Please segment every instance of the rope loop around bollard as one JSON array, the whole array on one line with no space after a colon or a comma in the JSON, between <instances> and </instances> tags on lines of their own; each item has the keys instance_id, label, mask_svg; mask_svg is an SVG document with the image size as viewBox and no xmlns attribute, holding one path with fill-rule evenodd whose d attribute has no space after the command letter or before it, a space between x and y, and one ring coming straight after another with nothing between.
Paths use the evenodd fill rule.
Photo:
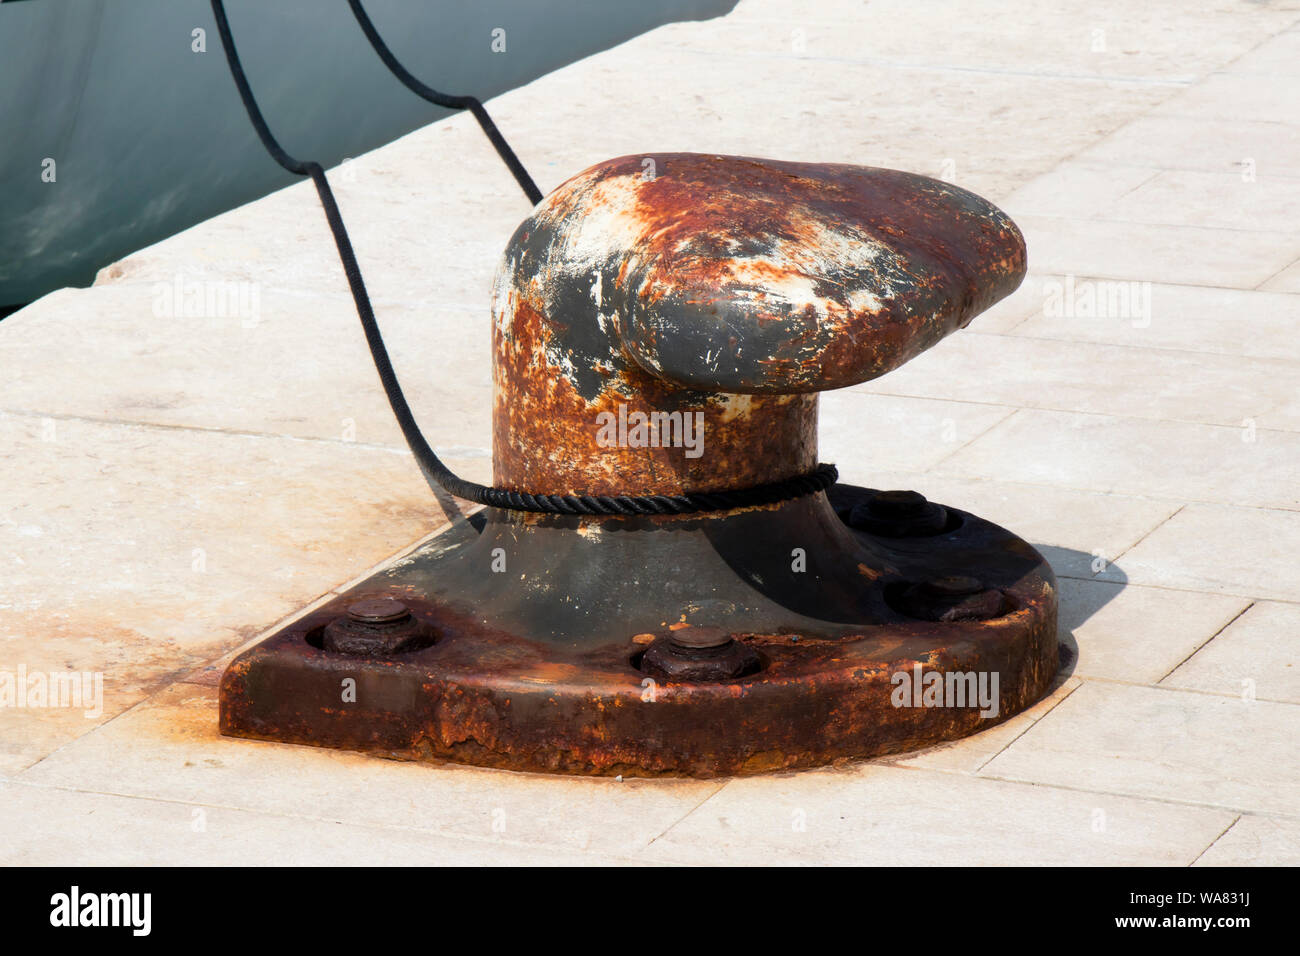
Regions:
<instances>
[{"instance_id":1,"label":"rope loop around bollard","mask_svg":"<svg viewBox=\"0 0 1300 956\"><path fill-rule=\"evenodd\" d=\"M820 464L810 472L778 481L745 488L674 495L545 495L482 485L459 477L440 460L419 429L397 378L379 328L343 219L322 167L316 162L299 160L287 153L273 136L257 104L240 61L222 0L210 0L229 70L249 119L268 154L286 171L312 179L330 227L374 364L399 427L429 486L473 502L500 509L549 514L595 516L679 515L772 504L825 490L835 483L839 474L832 464ZM400 64L380 37L358 0L347 0L362 30L384 64L407 88L440 107L469 110L533 205L543 196L489 116L482 103L474 97L445 95L421 83Z\"/></svg>"}]
</instances>

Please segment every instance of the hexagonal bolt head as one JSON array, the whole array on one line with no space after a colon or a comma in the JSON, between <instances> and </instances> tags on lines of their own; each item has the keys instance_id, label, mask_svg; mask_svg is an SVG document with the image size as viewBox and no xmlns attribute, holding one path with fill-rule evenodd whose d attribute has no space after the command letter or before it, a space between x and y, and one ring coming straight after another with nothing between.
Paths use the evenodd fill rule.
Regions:
<instances>
[{"instance_id":1,"label":"hexagonal bolt head","mask_svg":"<svg viewBox=\"0 0 1300 956\"><path fill-rule=\"evenodd\" d=\"M433 643L433 637L403 603L391 598L379 598L355 602L347 607L345 616L330 622L323 630L322 644L326 650L353 656L378 657L389 657L419 649Z\"/></svg>"},{"instance_id":2,"label":"hexagonal bolt head","mask_svg":"<svg viewBox=\"0 0 1300 956\"><path fill-rule=\"evenodd\" d=\"M932 535L944 530L949 517L945 508L929 501L918 492L907 490L888 490L878 492L854 505L848 516L847 524L856 530L887 537L911 537Z\"/></svg>"},{"instance_id":3,"label":"hexagonal bolt head","mask_svg":"<svg viewBox=\"0 0 1300 956\"><path fill-rule=\"evenodd\" d=\"M737 640L722 628L709 626L688 626L658 636L642 655L640 667L644 673L666 682L713 682L733 680L755 672L761 668L761 661L756 651Z\"/></svg>"}]
</instances>

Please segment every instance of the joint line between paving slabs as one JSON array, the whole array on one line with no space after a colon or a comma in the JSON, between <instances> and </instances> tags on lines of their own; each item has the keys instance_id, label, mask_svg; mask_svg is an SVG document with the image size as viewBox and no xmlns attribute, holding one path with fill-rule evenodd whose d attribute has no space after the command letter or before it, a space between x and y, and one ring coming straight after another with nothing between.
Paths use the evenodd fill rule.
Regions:
<instances>
[{"instance_id":1,"label":"joint line between paving slabs","mask_svg":"<svg viewBox=\"0 0 1300 956\"><path fill-rule=\"evenodd\" d=\"M1273 274L1267 277L1254 287L1252 291L1268 291L1262 290L1262 286L1273 280L1283 273L1300 263L1300 257L1297 258Z\"/></svg>"},{"instance_id":2,"label":"joint line between paving slabs","mask_svg":"<svg viewBox=\"0 0 1300 956\"><path fill-rule=\"evenodd\" d=\"M1027 733L1042 719L1048 715L1083 685L1085 679L1081 678L1077 684L1048 708L1045 712L1035 719L1019 734L998 751L990 756L976 767L972 775L979 775L985 766L1004 752Z\"/></svg>"},{"instance_id":3,"label":"joint line between paving slabs","mask_svg":"<svg viewBox=\"0 0 1300 956\"><path fill-rule=\"evenodd\" d=\"M991 781L1121 799L1128 799L1181 807L1190 807L1227 813L1277 817L1292 820L1300 819L1296 812L1269 810L1243 810L1239 807L1194 800L1181 799L1135 790L1105 790L1082 786L1017 777L979 774L974 779ZM929 772L955 774L960 772L933 768L925 768Z\"/></svg>"},{"instance_id":4,"label":"joint line between paving slabs","mask_svg":"<svg viewBox=\"0 0 1300 956\"><path fill-rule=\"evenodd\" d=\"M1165 584L1114 580L1091 575L1067 574L1058 572L1056 576L1061 579L1114 585L1121 588L1132 587L1181 593L1208 594L1218 594L1231 597L1237 597L1253 602L1262 600L1271 603L1291 605L1300 605L1300 598L1272 596L1261 598L1231 590L1207 591L1204 587L1186 586L1177 586Z\"/></svg>"},{"instance_id":5,"label":"joint line between paving slabs","mask_svg":"<svg viewBox=\"0 0 1300 956\"><path fill-rule=\"evenodd\" d=\"M1181 504L1171 513L1139 537L1139 538L1110 560L1109 564L1113 565L1118 564L1119 560L1133 550L1149 537L1184 510L1187 504Z\"/></svg>"},{"instance_id":6,"label":"joint line between paving slabs","mask_svg":"<svg viewBox=\"0 0 1300 956\"><path fill-rule=\"evenodd\" d=\"M1165 170L1156 166L1151 175L1117 197L1112 202L1117 202L1124 199L1133 193L1147 185L1164 174Z\"/></svg>"},{"instance_id":7,"label":"joint line between paving slabs","mask_svg":"<svg viewBox=\"0 0 1300 956\"><path fill-rule=\"evenodd\" d=\"M1065 73L1046 70L1017 70L984 66L932 62L916 63L880 57L862 57L777 53L762 51L707 49L699 47L673 47L676 52L711 57L724 56L826 63L841 63L878 67L885 70L905 70L938 73L973 73L990 76L1009 76L1078 82L1121 83L1150 86L1167 87L1177 90L1189 89L1205 79L1192 73L1181 77L1154 77L1120 74Z\"/></svg>"},{"instance_id":8,"label":"joint line between paving slabs","mask_svg":"<svg viewBox=\"0 0 1300 956\"><path fill-rule=\"evenodd\" d=\"M1009 338L1029 342L1041 342L1060 345L1071 344L1128 350L1147 353L1164 352L1213 358L1235 358L1248 359L1259 358L1290 362L1294 360L1287 357L1215 351L1207 349L1165 345L1153 346L1095 339L1054 337L1045 335L1018 334L1014 331L1040 313L1032 312L1012 327L1000 332L978 331L970 334L985 336ZM1087 412L1050 406L1022 406L1028 408L1064 411L1073 414L1106 414L1112 417L1145 421L1168 421L1218 425L1213 423L1188 419L1154 418L1135 415L1114 415L1108 412ZM1232 287L1186 286L1190 288L1207 289L1249 293L1258 290L1244 290ZM1127 281L1102 277L1095 280L1090 278L1086 281ZM1290 295L1295 294L1263 291L1264 295ZM1295 430L1278 428L1265 430L1287 432ZM974 404L1000 405L995 402L980 403L970 402Z\"/></svg>"},{"instance_id":9,"label":"joint line between paving slabs","mask_svg":"<svg viewBox=\"0 0 1300 956\"><path fill-rule=\"evenodd\" d=\"M1214 838L1188 865L1189 867L1193 865L1234 827L1242 818L1245 814L1238 814L1227 827Z\"/></svg>"},{"instance_id":10,"label":"joint line between paving slabs","mask_svg":"<svg viewBox=\"0 0 1300 956\"><path fill-rule=\"evenodd\" d=\"M1210 690L1200 688L1165 685L1161 683L1149 683L1138 681L1131 681L1113 677L1094 674L1078 675L1080 680L1095 684L1104 684L1150 690L1158 690L1172 694L1186 694L1203 696L1219 700L1227 700L1238 701L1242 699L1240 693ZM1286 698L1256 696L1253 700L1259 703L1268 703L1286 707L1300 707L1300 701Z\"/></svg>"},{"instance_id":11,"label":"joint line between paving slabs","mask_svg":"<svg viewBox=\"0 0 1300 956\"><path fill-rule=\"evenodd\" d=\"M643 851L647 849L666 834L676 827L724 789L730 781L725 781L714 790L708 794L697 804L689 809L678 818L673 821L660 832L651 838L641 849Z\"/></svg>"},{"instance_id":12,"label":"joint line between paving slabs","mask_svg":"<svg viewBox=\"0 0 1300 956\"><path fill-rule=\"evenodd\" d=\"M1091 159L1079 157L1077 153L1072 161L1079 166L1092 170L1125 169L1157 169L1163 173L1190 173L1209 176L1217 176L1232 179L1240 176L1239 172L1187 165L1170 165L1152 166L1150 162L1127 162L1109 159ZM1195 287L1232 289L1236 291L1253 291L1231 286L1206 285L1199 283L1163 279L1152 284L1173 285L1187 285ZM1268 178L1270 182L1280 181L1288 183L1300 180L1300 174L1270 171ZM1275 125L1263 120L1236 120L1240 125ZM1184 119L1188 117L1162 115L1151 119L1162 120ZM1194 224L1180 223L1176 225L1191 225L1196 228ZM1034 212L1023 215L1039 215Z\"/></svg>"},{"instance_id":13,"label":"joint line between paving slabs","mask_svg":"<svg viewBox=\"0 0 1300 956\"><path fill-rule=\"evenodd\" d=\"M1155 682L1156 685L1160 684L1222 633L1255 606L1256 602L1252 599L1247 605L1220 628L1204 641L1199 644L1185 657Z\"/></svg>"},{"instance_id":14,"label":"joint line between paving slabs","mask_svg":"<svg viewBox=\"0 0 1300 956\"><path fill-rule=\"evenodd\" d=\"M1041 307L1037 307L1028 312L1022 317L1009 326L999 332L986 332L978 331L974 334L996 335L1004 337L1033 340L1033 337L1016 335L1016 330L1040 314Z\"/></svg>"},{"instance_id":15,"label":"joint line between paving slabs","mask_svg":"<svg viewBox=\"0 0 1300 956\"><path fill-rule=\"evenodd\" d=\"M226 428L215 426L98 417L66 413L55 413L26 409L2 408L0 414L28 418L38 418L98 425L117 426L136 429L154 429L166 431L195 432L233 437L341 445L405 456L411 454L404 446L348 440L323 436L306 436L281 433Z\"/></svg>"},{"instance_id":16,"label":"joint line between paving slabs","mask_svg":"<svg viewBox=\"0 0 1300 956\"><path fill-rule=\"evenodd\" d=\"M533 842L443 828L384 822L366 822L334 816L293 812L287 810L199 800L192 800L179 797L74 786L11 778L7 780L0 779L0 788L6 785L35 789L185 807L197 807L226 813L265 816L288 820L331 824L355 829L414 834L487 846L496 846L524 850L552 850L589 855L595 859L614 860L629 863L643 862L628 854L616 851L596 851L562 843Z\"/></svg>"},{"instance_id":17,"label":"joint line between paving slabs","mask_svg":"<svg viewBox=\"0 0 1300 956\"><path fill-rule=\"evenodd\" d=\"M1240 430L1240 426L1221 422L1212 422L1201 419L1157 417L1059 406L1025 404L1013 405L1006 402L979 400L967 398L939 398L932 395L850 387L846 391L854 396L881 396L907 400L941 402L987 408L1008 408L1014 411L1042 412L1063 415L1091 416L1126 422L1185 425L1216 429ZM1061 339L1008 335L1004 333L976 332L971 335L993 336L1068 344L1099 345L1109 348L1127 348L1144 351L1171 351L1219 357L1229 353L1202 352L1195 350L1099 343L1083 340ZM1299 428L1261 427L1256 429L1260 433L1293 436L1300 432ZM1005 420L993 424L936 464L940 464ZM1259 356L1236 356L1250 360ZM1229 290L1248 292L1252 290ZM1272 293L1287 295L1292 293ZM1280 362L1288 359L1276 359Z\"/></svg>"},{"instance_id":18,"label":"joint line between paving slabs","mask_svg":"<svg viewBox=\"0 0 1300 956\"><path fill-rule=\"evenodd\" d=\"M1083 271L1065 272L1048 270L1038 271L1027 272L1027 279L1042 280L1073 275L1077 282L1088 281L1094 282L1105 281L1134 281L1131 277L1112 274L1101 271ZM1154 286L1166 286L1183 289L1214 291L1224 291L1246 295L1259 290L1212 283L1196 282L1163 278L1150 282ZM1178 171L1189 172L1204 172L1193 168L1180 169L1172 168L1162 168L1162 172ZM1113 163L1100 163L1092 164L1100 170L1109 168ZM1000 334L967 327L974 334ZM1295 293L1265 291L1265 295L1295 295ZM1283 178L1300 180L1300 175L1296 175ZM1139 348L1147 348L1150 346L1135 346Z\"/></svg>"},{"instance_id":19,"label":"joint line between paving slabs","mask_svg":"<svg viewBox=\"0 0 1300 956\"><path fill-rule=\"evenodd\" d=\"M1111 217L1084 217L1076 215L1058 215L1042 213L1025 213L1022 218L1029 219L1045 219L1065 223L1113 224L1130 226L1208 231L1222 233L1238 233L1290 239L1294 234L1288 230L1252 228L1241 226L1224 226L1197 224L1191 224L1183 222L1159 222ZM1220 285L1214 287L1253 292L1253 288ZM1129 277L1126 281L1136 281Z\"/></svg>"},{"instance_id":20,"label":"joint line between paving slabs","mask_svg":"<svg viewBox=\"0 0 1300 956\"><path fill-rule=\"evenodd\" d=\"M961 451L975 442L994 429L1001 426L1023 410L1017 407L1012 407L1008 413L1000 418L940 459L923 470L923 474L931 474L939 467ZM974 404L994 404L992 403L970 403Z\"/></svg>"}]
</instances>

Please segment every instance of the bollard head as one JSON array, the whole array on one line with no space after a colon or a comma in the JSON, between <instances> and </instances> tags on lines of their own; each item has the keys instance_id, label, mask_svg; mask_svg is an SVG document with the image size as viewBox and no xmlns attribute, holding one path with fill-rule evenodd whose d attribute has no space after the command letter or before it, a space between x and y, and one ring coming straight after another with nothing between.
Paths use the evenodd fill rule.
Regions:
<instances>
[{"instance_id":1,"label":"bollard head","mask_svg":"<svg viewBox=\"0 0 1300 956\"><path fill-rule=\"evenodd\" d=\"M506 488L589 494L669 494L762 484L808 471L815 463L816 392L848 386L886 373L925 349L1016 288L1026 268L1023 238L1004 213L972 193L926 177L885 169L676 153L616 158L579 173L545 198L512 236L494 287L494 482ZM648 441L623 440L639 417L665 423L684 440L662 441L662 425ZM595 426L598 419L618 424L617 448Z\"/></svg>"},{"instance_id":2,"label":"bollard head","mask_svg":"<svg viewBox=\"0 0 1300 956\"><path fill-rule=\"evenodd\" d=\"M1018 287L1027 265L1023 237L1009 218L989 202L952 184L901 171L840 164L811 164L715 155L673 153L616 158L579 173L548 196L515 235L497 291L499 317L511 292L537 300L543 314L609 331L642 369L654 376L693 389L735 393L796 393L835 389L877 377L906 362Z\"/></svg>"}]
</instances>

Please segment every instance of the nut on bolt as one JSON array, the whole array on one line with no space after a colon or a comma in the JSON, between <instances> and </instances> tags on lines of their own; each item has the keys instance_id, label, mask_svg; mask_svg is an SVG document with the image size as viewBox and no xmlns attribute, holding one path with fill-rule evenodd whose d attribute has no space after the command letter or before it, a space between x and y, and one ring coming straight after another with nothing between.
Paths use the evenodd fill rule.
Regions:
<instances>
[{"instance_id":1,"label":"nut on bolt","mask_svg":"<svg viewBox=\"0 0 1300 956\"><path fill-rule=\"evenodd\" d=\"M762 666L756 651L739 641L721 627L690 625L659 635L642 655L640 669L648 675L669 682L704 682L732 680L755 672Z\"/></svg>"},{"instance_id":2,"label":"nut on bolt","mask_svg":"<svg viewBox=\"0 0 1300 956\"><path fill-rule=\"evenodd\" d=\"M355 656L387 657L419 649L433 643L432 636L403 603L393 598L383 597L354 602L347 607L345 616L337 618L324 627L322 642L326 650Z\"/></svg>"},{"instance_id":3,"label":"nut on bolt","mask_svg":"<svg viewBox=\"0 0 1300 956\"><path fill-rule=\"evenodd\" d=\"M963 575L950 575L931 579L908 585L901 593L897 602L897 609L908 616L927 621L950 622L991 619L1002 616L1008 609L1006 596L997 588L986 588L978 579Z\"/></svg>"},{"instance_id":4,"label":"nut on bolt","mask_svg":"<svg viewBox=\"0 0 1300 956\"><path fill-rule=\"evenodd\" d=\"M887 490L876 492L853 506L847 518L848 525L857 530L888 537L912 537L933 535L942 531L947 526L948 516L945 508L928 500L918 492L909 490Z\"/></svg>"}]
</instances>

